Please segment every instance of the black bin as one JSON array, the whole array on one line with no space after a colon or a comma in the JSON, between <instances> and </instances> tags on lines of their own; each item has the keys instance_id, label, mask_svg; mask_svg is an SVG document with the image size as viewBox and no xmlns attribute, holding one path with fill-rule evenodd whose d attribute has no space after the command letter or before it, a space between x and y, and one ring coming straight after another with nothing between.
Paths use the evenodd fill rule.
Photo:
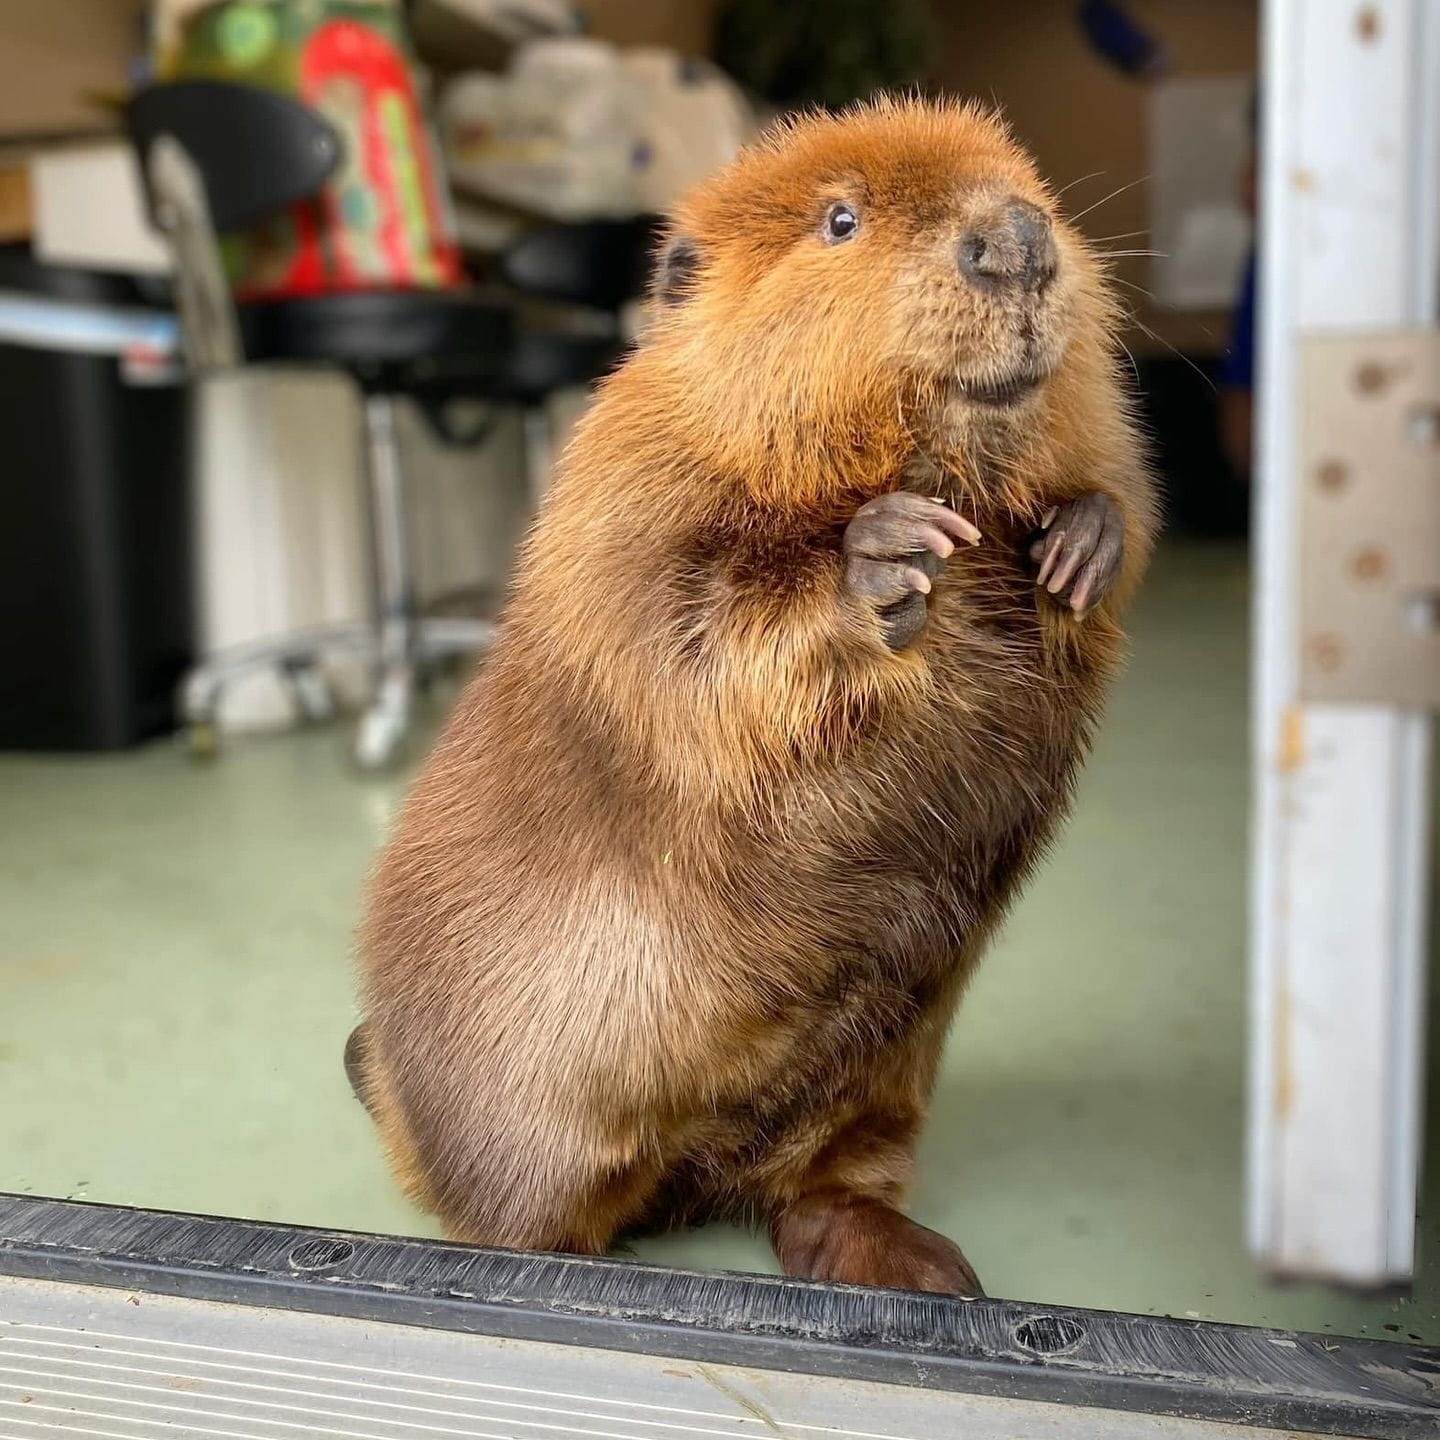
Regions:
<instances>
[{"instance_id":1,"label":"black bin","mask_svg":"<svg viewBox=\"0 0 1440 1440\"><path fill-rule=\"evenodd\" d=\"M0 339L0 750L103 751L126 747L177 725L176 688L194 652L186 394L181 386L134 386L124 382L118 357L8 343ZM142 299L133 280L37 264L24 254L0 251L0 293L103 306L133 306Z\"/></svg>"}]
</instances>

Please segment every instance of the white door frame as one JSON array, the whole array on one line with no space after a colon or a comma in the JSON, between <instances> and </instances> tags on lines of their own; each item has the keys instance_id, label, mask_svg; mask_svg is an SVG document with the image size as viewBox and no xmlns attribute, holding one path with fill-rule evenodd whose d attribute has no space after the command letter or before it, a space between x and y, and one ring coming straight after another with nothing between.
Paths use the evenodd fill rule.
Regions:
<instances>
[{"instance_id":1,"label":"white door frame","mask_svg":"<svg viewBox=\"0 0 1440 1440\"><path fill-rule=\"evenodd\" d=\"M1249 1239L1256 1258L1273 1272L1374 1286L1411 1276L1423 1084L1423 1029L1431 762L1429 716L1382 706L1303 704L1299 687L1300 342L1308 335L1434 325L1440 256L1440 0L1266 0L1262 35L1260 345L1253 725L1252 1000L1248 1201Z\"/></svg>"}]
</instances>

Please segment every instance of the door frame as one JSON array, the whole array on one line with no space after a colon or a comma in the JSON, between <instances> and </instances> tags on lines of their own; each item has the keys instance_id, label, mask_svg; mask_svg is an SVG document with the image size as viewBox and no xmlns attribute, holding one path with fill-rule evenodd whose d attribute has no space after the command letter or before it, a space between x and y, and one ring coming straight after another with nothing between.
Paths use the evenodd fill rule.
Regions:
<instances>
[{"instance_id":1,"label":"door frame","mask_svg":"<svg viewBox=\"0 0 1440 1440\"><path fill-rule=\"evenodd\" d=\"M1432 721L1427 714L1381 705L1305 703L1301 686L1300 541L1306 478L1300 460L1304 344L1309 337L1435 325L1440 274L1440 8L1430 0L1266 0L1262 33L1260 314L1252 721L1251 1002L1247 1201L1250 1250L1270 1272L1372 1287L1408 1281L1414 1268L1414 1223L1422 1128Z\"/></svg>"}]
</instances>

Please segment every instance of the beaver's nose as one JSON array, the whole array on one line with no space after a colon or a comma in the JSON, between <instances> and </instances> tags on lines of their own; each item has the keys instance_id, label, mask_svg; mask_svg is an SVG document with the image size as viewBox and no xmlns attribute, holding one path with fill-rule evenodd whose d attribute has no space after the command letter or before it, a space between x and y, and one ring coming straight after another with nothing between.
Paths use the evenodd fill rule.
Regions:
<instances>
[{"instance_id":1,"label":"beaver's nose","mask_svg":"<svg viewBox=\"0 0 1440 1440\"><path fill-rule=\"evenodd\" d=\"M1009 202L989 220L968 232L960 241L958 255L960 269L973 282L986 286L1015 285L1029 291L1041 290L1055 275L1057 255L1051 224L1044 212L1029 202L1016 199Z\"/></svg>"}]
</instances>

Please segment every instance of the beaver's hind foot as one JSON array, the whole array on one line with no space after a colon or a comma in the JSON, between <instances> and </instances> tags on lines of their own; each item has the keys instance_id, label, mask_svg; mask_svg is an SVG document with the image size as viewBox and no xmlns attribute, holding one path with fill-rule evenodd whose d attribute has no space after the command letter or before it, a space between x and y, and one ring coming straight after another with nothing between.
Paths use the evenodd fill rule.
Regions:
<instances>
[{"instance_id":1,"label":"beaver's hind foot","mask_svg":"<svg viewBox=\"0 0 1440 1440\"><path fill-rule=\"evenodd\" d=\"M771 1221L771 1240L785 1273L798 1278L981 1298L985 1292L961 1249L947 1238L916 1223L880 1200L834 1192L804 1198L778 1212Z\"/></svg>"}]
</instances>

